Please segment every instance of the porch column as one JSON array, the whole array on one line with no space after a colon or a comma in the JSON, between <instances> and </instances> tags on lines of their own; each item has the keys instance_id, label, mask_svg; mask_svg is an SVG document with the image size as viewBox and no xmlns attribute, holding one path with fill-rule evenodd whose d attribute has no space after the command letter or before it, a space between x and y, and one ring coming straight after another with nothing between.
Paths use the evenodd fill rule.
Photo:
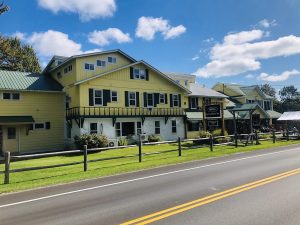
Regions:
<instances>
[{"instance_id":1,"label":"porch column","mask_svg":"<svg viewBox=\"0 0 300 225\"><path fill-rule=\"evenodd\" d=\"M204 131L207 131L206 126L206 113L205 109L206 105L205 102L205 98L202 98L202 103L203 117L203 123Z\"/></svg>"}]
</instances>

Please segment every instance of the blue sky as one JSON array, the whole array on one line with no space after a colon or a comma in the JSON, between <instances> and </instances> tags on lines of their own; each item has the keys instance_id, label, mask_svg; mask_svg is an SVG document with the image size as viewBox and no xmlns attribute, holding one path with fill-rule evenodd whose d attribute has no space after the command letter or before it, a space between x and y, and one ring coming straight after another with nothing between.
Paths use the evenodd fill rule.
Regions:
<instances>
[{"instance_id":1,"label":"blue sky","mask_svg":"<svg viewBox=\"0 0 300 225\"><path fill-rule=\"evenodd\" d=\"M300 88L300 1L296 0L193 0L170 0L166 1L156 0L63 0L3 0L11 7L10 11L0 16L1 33L12 36L17 35L23 42L33 45L39 56L41 63L45 64L53 54L64 55L68 56L89 51L109 50L119 48L137 59L143 59L158 69L164 71L197 74L199 83L210 87L217 82L241 83L246 85L251 84L269 83L278 89L285 85L293 84Z\"/></svg>"}]
</instances>

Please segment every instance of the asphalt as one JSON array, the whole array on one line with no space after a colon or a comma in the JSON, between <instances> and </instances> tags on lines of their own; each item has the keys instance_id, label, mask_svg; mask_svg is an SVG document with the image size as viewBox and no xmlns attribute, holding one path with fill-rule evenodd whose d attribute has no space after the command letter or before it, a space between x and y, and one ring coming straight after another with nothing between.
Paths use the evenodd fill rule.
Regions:
<instances>
[{"instance_id":1,"label":"asphalt","mask_svg":"<svg viewBox=\"0 0 300 225\"><path fill-rule=\"evenodd\" d=\"M203 197L261 179L294 169L300 168L300 145L286 147L233 155L225 157L199 161L164 167L116 176L44 188L12 194L0 195L0 225L7 225L42 225L46 224L57 225L80 224L87 225L94 224L101 225L118 224ZM296 175L261 186L187 211L155 222L155 224L198 224L213 225L226 224L230 225L241 224L245 225L276 224L298 225L300 220L300 203L300 175Z\"/></svg>"}]
</instances>

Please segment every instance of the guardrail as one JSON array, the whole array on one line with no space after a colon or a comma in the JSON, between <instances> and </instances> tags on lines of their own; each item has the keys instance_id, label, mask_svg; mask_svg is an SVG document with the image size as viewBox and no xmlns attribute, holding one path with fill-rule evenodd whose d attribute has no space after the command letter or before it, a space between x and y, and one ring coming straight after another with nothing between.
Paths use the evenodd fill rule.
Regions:
<instances>
[{"instance_id":1,"label":"guardrail","mask_svg":"<svg viewBox=\"0 0 300 225\"><path fill-rule=\"evenodd\" d=\"M5 170L0 172L0 173L4 174L4 184L9 184L10 180L10 174L20 172L61 167L74 165L83 164L83 170L85 173L88 169L88 163L118 159L121 159L134 157L138 157L138 160L141 164L143 156L167 153L177 151L180 158L182 155L182 151L192 149L198 148L205 147L209 146L211 152L214 150L214 146L227 145L232 145L238 148L238 140L246 147L249 143L258 145L259 141L266 140L272 140L273 143L280 139L285 139L288 141L291 139L300 137L300 135L292 131L280 132L276 132L272 131L274 132L265 133L239 134L224 136L212 136L204 138L190 139L181 139L180 137L175 141L166 141L147 143L142 142L141 135L139 138L138 145L120 146L115 147L95 148L90 148L89 150L86 144L82 150L76 150L56 152L43 153L27 155L22 155L12 156L9 151L4 153L4 158ZM81 154L83 157L82 161L51 165L13 169L10 168L10 163L14 161L33 159L56 156L64 156L71 155L74 154ZM103 158L88 160L88 153L114 150L118 149L135 147L138 146L138 153L136 154ZM177 148L175 149L160 151L155 152L143 153L142 146L148 146L162 144L173 144L177 143ZM184 142L190 142L192 141L196 144L195 146L183 147L182 144ZM268 135L270 136L266 138L261 138Z\"/></svg>"}]
</instances>

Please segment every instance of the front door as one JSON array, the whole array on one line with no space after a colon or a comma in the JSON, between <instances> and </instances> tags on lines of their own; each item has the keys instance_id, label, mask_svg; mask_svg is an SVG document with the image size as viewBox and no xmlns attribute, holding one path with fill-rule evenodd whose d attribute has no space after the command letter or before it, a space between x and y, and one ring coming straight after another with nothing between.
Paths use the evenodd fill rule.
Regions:
<instances>
[{"instance_id":1,"label":"front door","mask_svg":"<svg viewBox=\"0 0 300 225\"><path fill-rule=\"evenodd\" d=\"M10 126L3 126L3 151L15 152L19 152L19 127L12 125Z\"/></svg>"}]
</instances>

